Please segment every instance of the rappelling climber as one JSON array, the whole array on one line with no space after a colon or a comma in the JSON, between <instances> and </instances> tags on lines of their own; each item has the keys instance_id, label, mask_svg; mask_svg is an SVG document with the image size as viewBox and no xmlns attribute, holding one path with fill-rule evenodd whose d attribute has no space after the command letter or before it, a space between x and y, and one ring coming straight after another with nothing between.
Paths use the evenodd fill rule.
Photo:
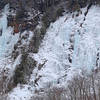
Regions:
<instances>
[{"instance_id":1,"label":"rappelling climber","mask_svg":"<svg viewBox=\"0 0 100 100\"><path fill-rule=\"evenodd\" d=\"M37 85L38 87L38 82L42 76L40 74L37 79L36 77L35 81L34 79L35 87Z\"/></svg>"},{"instance_id":2,"label":"rappelling climber","mask_svg":"<svg viewBox=\"0 0 100 100\"><path fill-rule=\"evenodd\" d=\"M23 24L19 24L19 25L18 29L20 33L20 38L21 36L21 35L26 29L27 31L26 27L26 23L24 21Z\"/></svg>"},{"instance_id":3,"label":"rappelling climber","mask_svg":"<svg viewBox=\"0 0 100 100\"><path fill-rule=\"evenodd\" d=\"M19 26L20 25L16 24L14 26L14 33L18 33L19 32L18 28Z\"/></svg>"},{"instance_id":4,"label":"rappelling climber","mask_svg":"<svg viewBox=\"0 0 100 100\"><path fill-rule=\"evenodd\" d=\"M2 36L2 30L0 30L0 36Z\"/></svg>"},{"instance_id":5,"label":"rappelling climber","mask_svg":"<svg viewBox=\"0 0 100 100\"><path fill-rule=\"evenodd\" d=\"M19 32L19 25L16 21L16 20L15 16L13 22L14 30L14 34Z\"/></svg>"},{"instance_id":6,"label":"rappelling climber","mask_svg":"<svg viewBox=\"0 0 100 100\"><path fill-rule=\"evenodd\" d=\"M19 36L21 39L22 28L22 24L20 24L19 27Z\"/></svg>"},{"instance_id":7,"label":"rappelling climber","mask_svg":"<svg viewBox=\"0 0 100 100\"><path fill-rule=\"evenodd\" d=\"M71 64L72 62L71 55L69 53L68 55L68 59Z\"/></svg>"}]
</instances>

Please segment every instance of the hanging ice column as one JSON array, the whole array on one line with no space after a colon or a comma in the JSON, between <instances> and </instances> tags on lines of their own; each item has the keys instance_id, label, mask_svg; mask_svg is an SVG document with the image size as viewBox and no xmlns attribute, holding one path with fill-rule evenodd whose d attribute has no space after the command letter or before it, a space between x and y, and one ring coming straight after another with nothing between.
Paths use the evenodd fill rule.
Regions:
<instances>
[{"instance_id":1,"label":"hanging ice column","mask_svg":"<svg viewBox=\"0 0 100 100\"><path fill-rule=\"evenodd\" d=\"M8 25L7 17L9 6L10 5L6 5L4 8L3 13L2 11L2 15L0 19L0 33L1 31L0 35L1 33L0 40L0 57L4 55L4 52L6 48L5 44L6 46L6 36L7 38L6 32L8 35L7 28L7 23Z\"/></svg>"},{"instance_id":2,"label":"hanging ice column","mask_svg":"<svg viewBox=\"0 0 100 100\"><path fill-rule=\"evenodd\" d=\"M6 5L4 8L4 10L2 14L2 17L0 19L0 29L2 33L3 36L5 32L6 32L7 28L7 22L8 24L7 20L7 16L9 7L9 5Z\"/></svg>"},{"instance_id":3,"label":"hanging ice column","mask_svg":"<svg viewBox=\"0 0 100 100\"><path fill-rule=\"evenodd\" d=\"M15 45L18 40L19 36L19 34L13 35L12 36L13 28L12 27L8 27L8 23L7 16L9 13L9 4L7 4L4 8L3 12L2 10L2 15L0 19L0 29L1 33L0 40L0 59L1 61L3 57L4 59L4 57L9 55L11 52L12 54L12 52L14 45L14 43Z\"/></svg>"},{"instance_id":4,"label":"hanging ice column","mask_svg":"<svg viewBox=\"0 0 100 100\"><path fill-rule=\"evenodd\" d=\"M13 29L7 26L8 25L7 16L8 12L9 14L9 5L7 4L4 8L1 14L2 14L0 18L0 33L1 31L0 35L1 33L0 40L0 58L4 56L8 49L8 46L10 45L7 44L10 39L12 30Z\"/></svg>"}]
</instances>

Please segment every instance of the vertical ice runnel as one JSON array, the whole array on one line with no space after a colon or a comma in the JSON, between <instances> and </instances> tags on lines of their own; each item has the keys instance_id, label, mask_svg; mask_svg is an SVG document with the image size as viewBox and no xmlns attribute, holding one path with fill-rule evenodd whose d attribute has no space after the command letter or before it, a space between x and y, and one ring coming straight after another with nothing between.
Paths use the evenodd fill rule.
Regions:
<instances>
[{"instance_id":1,"label":"vertical ice runnel","mask_svg":"<svg viewBox=\"0 0 100 100\"><path fill-rule=\"evenodd\" d=\"M5 57L10 55L12 52L14 45L18 40L19 35L12 35L13 29L12 27L8 27L8 22L7 17L9 13L9 4L5 5L4 9L2 11L0 18L0 64L5 61L2 60L6 58Z\"/></svg>"}]
</instances>

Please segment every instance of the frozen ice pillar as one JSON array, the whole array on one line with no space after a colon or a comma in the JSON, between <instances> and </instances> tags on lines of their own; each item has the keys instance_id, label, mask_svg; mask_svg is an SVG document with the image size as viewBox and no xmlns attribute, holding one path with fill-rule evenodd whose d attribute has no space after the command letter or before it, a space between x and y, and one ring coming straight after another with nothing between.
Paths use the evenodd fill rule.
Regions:
<instances>
[{"instance_id":1,"label":"frozen ice pillar","mask_svg":"<svg viewBox=\"0 0 100 100\"><path fill-rule=\"evenodd\" d=\"M8 24L7 17L9 10L9 5L7 4L4 8L1 14L0 19L0 36L1 34L0 39L0 58L3 56L7 47L6 43L7 45L7 41L9 37L8 34L9 36L8 32L9 34L8 28Z\"/></svg>"},{"instance_id":2,"label":"frozen ice pillar","mask_svg":"<svg viewBox=\"0 0 100 100\"><path fill-rule=\"evenodd\" d=\"M2 17L0 19L0 30L2 35L4 35L7 29L7 23L8 25L7 16L9 9L9 4L7 4L4 8L4 10L2 14Z\"/></svg>"}]
</instances>

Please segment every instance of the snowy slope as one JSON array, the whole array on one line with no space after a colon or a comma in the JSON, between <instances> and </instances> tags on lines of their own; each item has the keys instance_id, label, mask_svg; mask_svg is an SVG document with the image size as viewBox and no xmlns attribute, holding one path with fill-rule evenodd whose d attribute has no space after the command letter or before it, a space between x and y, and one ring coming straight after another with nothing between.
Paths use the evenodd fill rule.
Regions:
<instances>
[{"instance_id":1,"label":"snowy slope","mask_svg":"<svg viewBox=\"0 0 100 100\"><path fill-rule=\"evenodd\" d=\"M82 14L80 14L76 18L77 12L70 14L69 13L64 16L60 18L54 23L51 24L46 34L42 44L41 45L38 53L36 54L30 54L38 63L34 71L33 69L33 73L31 76L30 81L28 85L22 86L22 88L21 89L19 84L9 95L8 98L11 100L29 100L34 92L34 89L38 89L47 87L48 84L51 83L51 85L65 85L67 81L73 74L77 73L79 68L84 68L89 70L96 66L96 58L100 48L100 27L99 29L100 23L100 8L95 6L92 6L89 10L86 16L84 14L87 10L87 8L82 9ZM73 48L75 49L70 49L71 46L75 47ZM34 80L38 79L38 81L37 82ZM68 59L72 59L72 63L70 60ZM100 61L98 61L98 66L100 62ZM21 94L22 96L19 95ZM76 69L76 73L75 71Z\"/></svg>"}]
</instances>

